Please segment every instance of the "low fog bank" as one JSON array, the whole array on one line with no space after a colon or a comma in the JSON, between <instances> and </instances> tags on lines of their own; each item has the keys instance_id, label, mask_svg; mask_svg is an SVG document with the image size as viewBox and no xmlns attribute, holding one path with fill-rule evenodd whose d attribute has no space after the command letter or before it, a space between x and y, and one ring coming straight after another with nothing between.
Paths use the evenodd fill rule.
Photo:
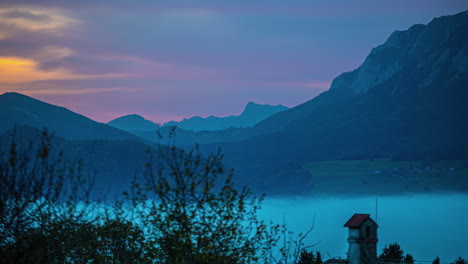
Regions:
<instances>
[{"instance_id":1,"label":"low fog bank","mask_svg":"<svg viewBox=\"0 0 468 264\"><path fill-rule=\"evenodd\" d=\"M331 257L340 257L344 258L348 248L347 239L347 229L342 226L354 213L368 213L379 224L378 237L378 255L386 244L395 242L399 243L404 251L413 255L416 261L431 261L437 256L441 257L441 262L453 262L459 255L468 259L468 194L445 194L443 195L417 195L347 198L311 198L299 197L267 198L260 213L263 219L281 223L285 222L289 229L295 232L304 232L312 226L315 213L315 228L305 241L309 244L320 243L311 250L322 251L324 259ZM376 218L376 197L378 201L378 209Z\"/></svg>"}]
</instances>

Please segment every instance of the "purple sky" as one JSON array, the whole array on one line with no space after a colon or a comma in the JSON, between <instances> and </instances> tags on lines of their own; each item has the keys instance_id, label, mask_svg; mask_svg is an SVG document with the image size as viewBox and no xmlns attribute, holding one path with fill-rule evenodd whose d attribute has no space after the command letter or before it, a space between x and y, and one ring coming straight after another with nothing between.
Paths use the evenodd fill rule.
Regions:
<instances>
[{"instance_id":1,"label":"purple sky","mask_svg":"<svg viewBox=\"0 0 468 264\"><path fill-rule=\"evenodd\" d=\"M453 14L468 9L468 0L394 0L390 1L362 0L357 1L311 0L294 1L290 0L182 1L172 0L125 1L121 0L105 1L84 0L76 1L2 1L0 5L0 92L17 91L54 104L63 106L101 122L107 122L122 115L136 113L156 122L164 122L198 115L202 116L239 114L248 101L267 104L281 104L292 107L311 99L328 88L332 79L341 73L357 68L372 48L383 43L393 30L403 30L414 24L430 22L433 17Z\"/></svg>"}]
</instances>

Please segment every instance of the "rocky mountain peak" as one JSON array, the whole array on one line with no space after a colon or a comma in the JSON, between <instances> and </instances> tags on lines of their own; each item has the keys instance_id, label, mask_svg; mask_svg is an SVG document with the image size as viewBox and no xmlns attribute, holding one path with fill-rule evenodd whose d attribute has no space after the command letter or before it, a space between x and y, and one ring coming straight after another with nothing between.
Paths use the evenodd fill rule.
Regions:
<instances>
[{"instance_id":1,"label":"rocky mountain peak","mask_svg":"<svg viewBox=\"0 0 468 264\"><path fill-rule=\"evenodd\" d=\"M437 74L437 67L448 60L453 60L453 69L457 72L467 72L467 45L466 36L468 36L468 10L453 16L446 16L434 19L427 25L417 24L404 31L396 31L391 34L385 43L373 49L359 68L351 72L345 73L334 79L330 89L351 89L354 93L359 94L365 93L370 89L390 79L397 73L411 65L434 65L434 71L427 76L427 84L434 78L434 72Z\"/></svg>"}]
</instances>

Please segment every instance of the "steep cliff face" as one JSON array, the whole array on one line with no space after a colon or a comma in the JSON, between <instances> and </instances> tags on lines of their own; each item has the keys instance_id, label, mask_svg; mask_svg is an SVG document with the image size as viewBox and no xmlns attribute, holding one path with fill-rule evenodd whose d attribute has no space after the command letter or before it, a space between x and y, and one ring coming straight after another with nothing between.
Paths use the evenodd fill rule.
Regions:
<instances>
[{"instance_id":1,"label":"steep cliff face","mask_svg":"<svg viewBox=\"0 0 468 264\"><path fill-rule=\"evenodd\" d=\"M276 114L255 126L250 133L256 136L274 133L294 133L298 131L307 131L311 134L324 130L328 126L336 128L334 130L323 134L327 138L336 133L336 129L344 126L343 124L364 116L367 111L378 113L381 106L393 97L394 108L408 108L404 111L413 111L421 101L437 101L437 105L443 108L441 100L445 98L445 103L453 106L453 101L465 96L461 87L467 86L468 48L468 11L454 15L436 18L427 25L415 25L404 31L397 31L391 34L385 43L373 49L360 67L350 72L343 73L334 79L329 90L303 104L281 113ZM374 105L362 108L362 112L355 112L357 108L350 105L361 104L359 101ZM330 124L336 116L344 116L345 109L356 116L343 117L334 124ZM392 121L404 118L400 115L393 117ZM435 109L428 103L424 104L428 107ZM382 121L387 116L382 113Z\"/></svg>"},{"instance_id":2,"label":"steep cliff face","mask_svg":"<svg viewBox=\"0 0 468 264\"><path fill-rule=\"evenodd\" d=\"M467 52L466 45L468 33L468 12L464 12L453 16L436 18L427 25L415 25L404 31L396 31L392 33L385 43L373 49L362 65L357 69L351 72L345 73L337 77L332 83L331 90L344 89L351 89L354 93L361 94L393 77L399 72L405 70L413 70L408 67L415 67L420 68L431 64L431 68L425 75L420 85L422 87L427 86L435 80L440 72L440 66L450 60L452 70L456 73L466 73L467 69Z\"/></svg>"}]
</instances>

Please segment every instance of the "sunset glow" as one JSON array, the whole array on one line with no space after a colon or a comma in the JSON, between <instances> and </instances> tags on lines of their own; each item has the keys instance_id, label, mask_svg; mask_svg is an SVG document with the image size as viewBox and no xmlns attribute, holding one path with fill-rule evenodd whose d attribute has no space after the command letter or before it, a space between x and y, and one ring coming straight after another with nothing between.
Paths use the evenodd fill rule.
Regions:
<instances>
[{"instance_id":1,"label":"sunset glow","mask_svg":"<svg viewBox=\"0 0 468 264\"><path fill-rule=\"evenodd\" d=\"M69 76L65 74L57 72L49 72L41 71L38 67L37 63L33 60L13 57L0 57L0 82L5 83L18 83L35 81L42 80L62 79Z\"/></svg>"},{"instance_id":2,"label":"sunset glow","mask_svg":"<svg viewBox=\"0 0 468 264\"><path fill-rule=\"evenodd\" d=\"M272 2L267 6L261 1L219 3L211 1L196 3L180 3L144 1L134 5L121 2L107 4L84 1L59 4L49 0L40 4L33 1L6 1L0 4L0 92L13 91L30 95L70 108L80 100L80 106L72 109L101 122L117 117L115 113L144 114L157 123L196 116L226 116L240 113L248 101L264 104L281 104L291 107L304 103L328 89L333 79L339 74L356 68L372 48L384 42L394 30L404 30L413 24L429 22L432 18L461 11L468 7L461 1L415 1L410 4L402 0L394 1L390 4L377 4L369 0L357 2L312 1Z\"/></svg>"},{"instance_id":3,"label":"sunset glow","mask_svg":"<svg viewBox=\"0 0 468 264\"><path fill-rule=\"evenodd\" d=\"M13 57L0 57L0 83L8 84L23 83L38 81L65 80L78 80L100 78L118 78L119 75L106 74L100 75L92 75L74 74L64 69L56 69L53 71L46 71L41 69L36 61L28 59ZM76 92L71 91L58 92L60 94L76 94ZM43 93L52 94L57 93L57 90L52 89L48 92L44 91ZM96 89L83 89L81 93L87 93L84 91L92 91Z\"/></svg>"}]
</instances>

